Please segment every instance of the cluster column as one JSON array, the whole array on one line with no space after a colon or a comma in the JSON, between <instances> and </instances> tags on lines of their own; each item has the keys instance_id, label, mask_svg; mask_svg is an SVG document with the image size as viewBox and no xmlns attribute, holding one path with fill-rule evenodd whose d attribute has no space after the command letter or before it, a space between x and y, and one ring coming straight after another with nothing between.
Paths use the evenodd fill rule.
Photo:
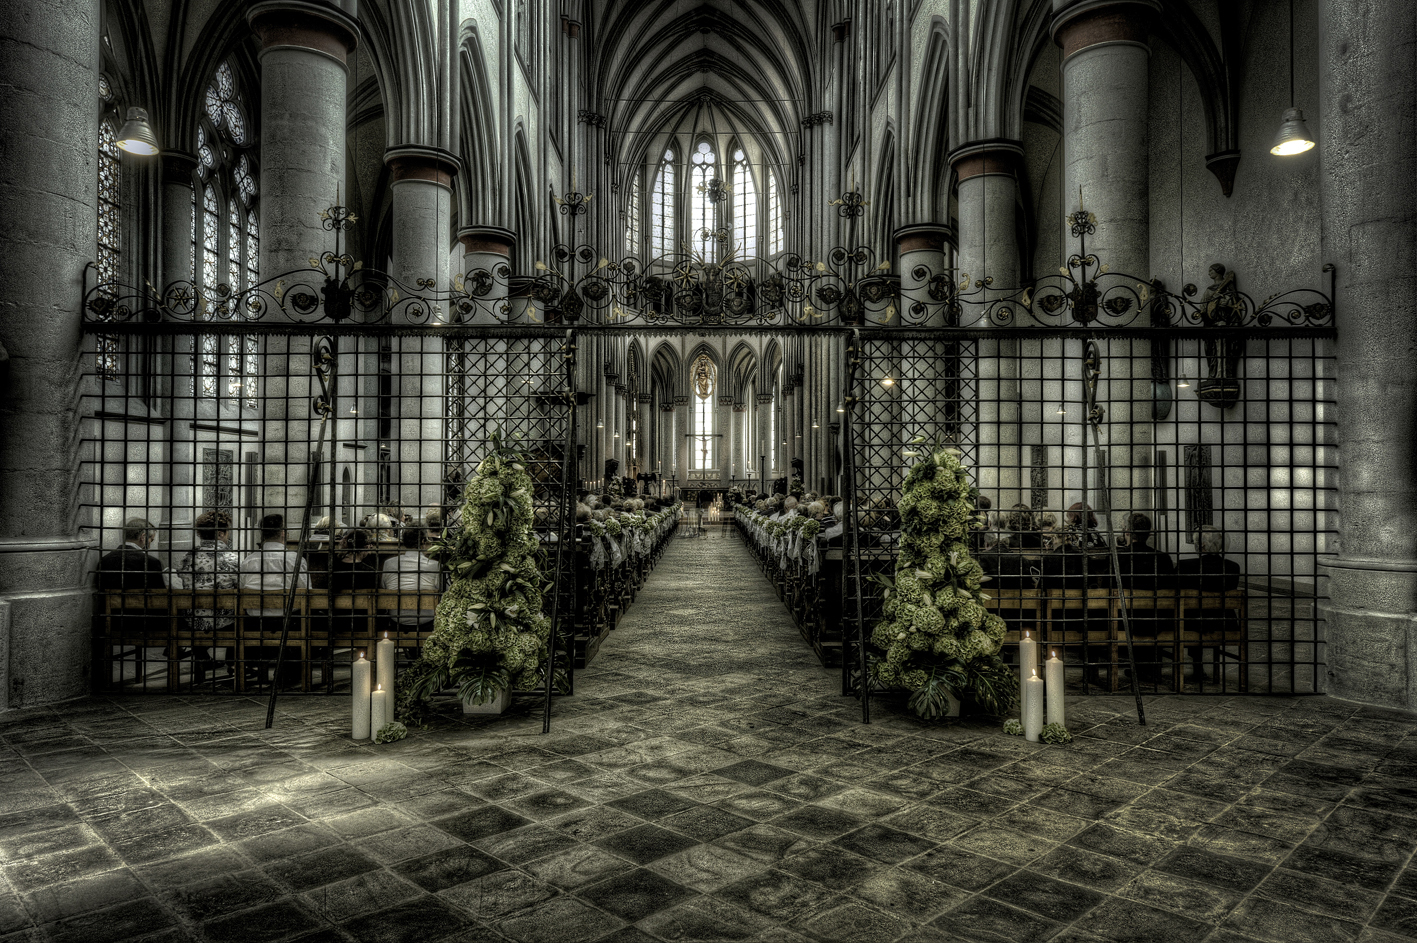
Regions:
<instances>
[{"instance_id":1,"label":"cluster column","mask_svg":"<svg viewBox=\"0 0 1417 943\"><path fill-rule=\"evenodd\" d=\"M1149 28L1160 5L1156 0L1083 0L1066 5L1056 0L1052 36L1062 48L1061 82L1063 105L1063 195L1065 213L1083 207L1096 217L1096 234L1088 237L1088 251L1114 271L1146 278L1149 268L1149 171L1148 150ZM1151 504L1152 432L1150 417L1149 345L1140 341L1112 341L1105 345L1104 383L1098 390L1107 410L1106 442L1111 470L1112 506L1115 511L1145 510ZM1062 219L1064 255L1077 251L1077 240ZM1071 359L1064 365L1070 377L1080 376L1081 364Z\"/></svg>"},{"instance_id":2,"label":"cluster column","mask_svg":"<svg viewBox=\"0 0 1417 943\"><path fill-rule=\"evenodd\" d=\"M97 230L97 95L100 13L98 0L17 0L0 20L0 147L0 213L0 284L5 286L5 304L0 307L0 487L5 513L0 516L0 708L28 706L82 695L89 690L90 545L79 539L74 511L78 494L79 382L76 355L81 343L78 297L88 263L95 257Z\"/></svg>"},{"instance_id":3,"label":"cluster column","mask_svg":"<svg viewBox=\"0 0 1417 943\"><path fill-rule=\"evenodd\" d=\"M246 17L261 43L261 153L260 186L262 197L260 268L263 278L294 270L308 270L310 256L334 245L334 237L323 229L320 214L338 202L345 189L347 56L355 49L358 27L351 11L329 2L294 2L275 0L251 5ZM315 428L310 418L311 377L308 340L271 336L266 341L264 428L263 511L285 513L288 526L297 527L307 498L308 465Z\"/></svg>"},{"instance_id":4,"label":"cluster column","mask_svg":"<svg viewBox=\"0 0 1417 943\"><path fill-rule=\"evenodd\" d=\"M1409 109L1417 93L1417 7L1405 0L1369 0L1364 5L1328 0L1320 4L1320 120L1318 126L1323 259L1336 265L1336 316L1338 320L1338 447L1341 463L1338 556L1323 559L1328 589L1326 654L1328 691L1336 696L1409 711L1417 710L1417 532L1417 483L1413 439L1417 423L1417 380L1411 368L1411 351L1417 348L1417 301L1413 281L1417 266L1417 133Z\"/></svg>"}]
</instances>

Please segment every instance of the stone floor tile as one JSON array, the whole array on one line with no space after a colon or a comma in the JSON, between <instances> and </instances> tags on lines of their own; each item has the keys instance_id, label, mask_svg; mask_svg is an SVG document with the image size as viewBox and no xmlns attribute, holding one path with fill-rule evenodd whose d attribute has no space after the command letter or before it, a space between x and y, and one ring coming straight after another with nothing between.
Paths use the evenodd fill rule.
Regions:
<instances>
[{"instance_id":1,"label":"stone floor tile","mask_svg":"<svg viewBox=\"0 0 1417 943\"><path fill-rule=\"evenodd\" d=\"M654 872L639 868L577 890L576 896L627 922L636 922L694 896L694 892Z\"/></svg>"}]
</instances>

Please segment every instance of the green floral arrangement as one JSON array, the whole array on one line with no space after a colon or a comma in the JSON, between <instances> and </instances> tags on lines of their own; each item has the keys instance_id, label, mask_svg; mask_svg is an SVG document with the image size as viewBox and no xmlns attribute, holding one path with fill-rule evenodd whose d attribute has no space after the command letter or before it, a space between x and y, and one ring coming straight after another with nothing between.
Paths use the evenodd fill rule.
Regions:
<instances>
[{"instance_id":1,"label":"green floral arrangement","mask_svg":"<svg viewBox=\"0 0 1417 943\"><path fill-rule=\"evenodd\" d=\"M1015 736L1023 736L1025 732L1022 722L1015 717L1004 722L1003 727L1003 731L1006 735Z\"/></svg>"},{"instance_id":2,"label":"green floral arrangement","mask_svg":"<svg viewBox=\"0 0 1417 943\"><path fill-rule=\"evenodd\" d=\"M610 516L604 523L604 529L606 534L613 538L618 539L622 534L622 526L619 520L614 516Z\"/></svg>"},{"instance_id":3,"label":"green floral arrangement","mask_svg":"<svg viewBox=\"0 0 1417 943\"><path fill-rule=\"evenodd\" d=\"M606 529L603 523L595 520L589 520L588 525L592 534L597 537L604 537L606 534Z\"/></svg>"},{"instance_id":4,"label":"green floral arrangement","mask_svg":"<svg viewBox=\"0 0 1417 943\"><path fill-rule=\"evenodd\" d=\"M906 454L923 455L907 474L900 503L901 539L894 580L882 578L886 591L882 620L875 625L870 642L884 654L872 666L873 678L884 687L910 689L909 707L926 720L946 714L950 695L989 714L1004 714L1013 703L1018 689L1017 678L998 656L1007 627L1001 618L985 610L981 583L987 579L980 564L970 554L966 537L976 522L973 511L977 495L955 449L936 445L933 449Z\"/></svg>"},{"instance_id":5,"label":"green floral arrangement","mask_svg":"<svg viewBox=\"0 0 1417 943\"><path fill-rule=\"evenodd\" d=\"M1061 744L1071 742L1073 737L1063 724L1053 723L1042 727L1040 734L1040 740L1045 743L1052 744Z\"/></svg>"},{"instance_id":6,"label":"green floral arrangement","mask_svg":"<svg viewBox=\"0 0 1417 943\"><path fill-rule=\"evenodd\" d=\"M397 714L402 722L416 721L426 712L428 698L445 687L456 686L460 696L482 704L505 689L528 690L536 688L551 621L542 613L543 595L548 588L537 560L541 549L533 531L532 479L527 471L527 458L493 434L491 453L478 467L465 492L459 527L447 530L428 554L444 562L452 578L437 607L434 629L424 647L422 659L407 670L401 684Z\"/></svg>"},{"instance_id":7,"label":"green floral arrangement","mask_svg":"<svg viewBox=\"0 0 1417 943\"><path fill-rule=\"evenodd\" d=\"M790 478L788 488L789 495L800 500L804 497L806 490L802 481L795 476Z\"/></svg>"}]
</instances>

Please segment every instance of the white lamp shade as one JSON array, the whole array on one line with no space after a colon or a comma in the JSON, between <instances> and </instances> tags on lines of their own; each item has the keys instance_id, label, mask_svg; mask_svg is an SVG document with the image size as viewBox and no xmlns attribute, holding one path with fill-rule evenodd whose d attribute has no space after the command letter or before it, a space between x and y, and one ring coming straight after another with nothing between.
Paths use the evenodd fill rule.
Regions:
<instances>
[{"instance_id":1,"label":"white lamp shade","mask_svg":"<svg viewBox=\"0 0 1417 943\"><path fill-rule=\"evenodd\" d=\"M128 153L144 156L151 156L159 153L160 147L149 121L149 116L145 109L137 107L130 107L127 113L126 119L117 136L117 146Z\"/></svg>"}]
</instances>

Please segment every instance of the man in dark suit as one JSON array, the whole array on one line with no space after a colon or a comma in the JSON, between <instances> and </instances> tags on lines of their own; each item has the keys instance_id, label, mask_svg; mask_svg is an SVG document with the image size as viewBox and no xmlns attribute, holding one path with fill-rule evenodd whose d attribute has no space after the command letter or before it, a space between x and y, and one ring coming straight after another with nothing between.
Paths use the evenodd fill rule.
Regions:
<instances>
[{"instance_id":1,"label":"man in dark suit","mask_svg":"<svg viewBox=\"0 0 1417 943\"><path fill-rule=\"evenodd\" d=\"M130 518L125 522L123 531L124 545L102 557L99 564L98 577L99 587L102 592L132 592L148 590L163 590L167 588L163 566L159 559L147 552L157 535L156 527L144 518ZM140 629L154 633L167 632L168 614L166 609L125 608L113 616L115 620L122 620L121 627L128 630Z\"/></svg>"},{"instance_id":2,"label":"man in dark suit","mask_svg":"<svg viewBox=\"0 0 1417 943\"><path fill-rule=\"evenodd\" d=\"M159 590L167 588L161 561L147 552L156 537L156 529L147 519L131 518L125 522L123 533L124 542L121 547L103 556L99 565L99 587L104 592L123 591Z\"/></svg>"},{"instance_id":3,"label":"man in dark suit","mask_svg":"<svg viewBox=\"0 0 1417 943\"><path fill-rule=\"evenodd\" d=\"M1173 588L1175 567L1169 554L1149 546L1153 525L1149 515L1134 512L1128 517L1126 529L1120 537L1117 554L1119 575L1122 584L1128 591L1133 632L1140 638L1156 638L1168 634L1173 625L1173 612L1160 610L1153 594L1155 590ZM1137 655L1140 680L1153 682L1159 679L1158 648L1139 644Z\"/></svg>"},{"instance_id":4,"label":"man in dark suit","mask_svg":"<svg viewBox=\"0 0 1417 943\"><path fill-rule=\"evenodd\" d=\"M1225 533L1212 525L1202 525L1197 532L1198 557L1180 561L1176 569L1175 580L1178 589L1222 593L1239 589L1241 573L1240 564L1225 557ZM1188 628L1206 634L1221 634L1239 640L1243 638L1243 628L1237 614L1229 610L1193 610L1182 613ZM1198 681L1208 680L1205 675L1202 646L1188 646L1188 654L1192 663L1193 677Z\"/></svg>"}]
</instances>

